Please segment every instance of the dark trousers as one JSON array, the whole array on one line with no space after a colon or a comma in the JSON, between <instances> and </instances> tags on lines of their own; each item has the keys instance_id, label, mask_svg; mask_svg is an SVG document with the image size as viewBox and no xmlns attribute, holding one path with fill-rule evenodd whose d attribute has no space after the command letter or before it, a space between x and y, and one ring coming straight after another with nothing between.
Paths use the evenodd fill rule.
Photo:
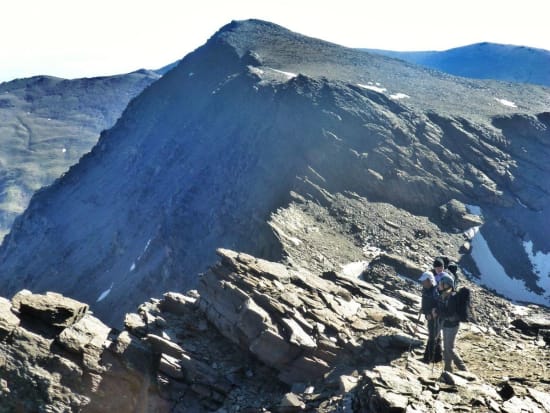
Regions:
<instances>
[{"instance_id":1,"label":"dark trousers","mask_svg":"<svg viewBox=\"0 0 550 413\"><path fill-rule=\"evenodd\" d=\"M437 324L437 320L431 319L427 321L428 333L428 339L425 350L424 354L423 361L428 363L433 362L438 362L442 361L442 354L441 339L440 335L441 330Z\"/></svg>"}]
</instances>

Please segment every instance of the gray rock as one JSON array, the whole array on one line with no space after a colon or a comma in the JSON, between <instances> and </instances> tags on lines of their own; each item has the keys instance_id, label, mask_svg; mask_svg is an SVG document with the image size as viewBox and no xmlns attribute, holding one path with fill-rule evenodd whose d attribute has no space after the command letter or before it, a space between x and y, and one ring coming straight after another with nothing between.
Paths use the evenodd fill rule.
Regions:
<instances>
[{"instance_id":1,"label":"gray rock","mask_svg":"<svg viewBox=\"0 0 550 413\"><path fill-rule=\"evenodd\" d=\"M293 319L287 318L283 318L282 321L290 333L290 342L302 348L309 349L316 349L317 345L314 339L304 331L300 325Z\"/></svg>"},{"instance_id":2,"label":"gray rock","mask_svg":"<svg viewBox=\"0 0 550 413\"><path fill-rule=\"evenodd\" d=\"M180 380L184 379L184 374L181 366L179 362L179 359L166 354L162 354L160 358L159 365L159 371L175 379Z\"/></svg>"},{"instance_id":3,"label":"gray rock","mask_svg":"<svg viewBox=\"0 0 550 413\"><path fill-rule=\"evenodd\" d=\"M2 338L9 334L19 325L20 321L18 317L12 312L12 305L10 301L0 296L0 338Z\"/></svg>"},{"instance_id":4,"label":"gray rock","mask_svg":"<svg viewBox=\"0 0 550 413\"><path fill-rule=\"evenodd\" d=\"M339 388L341 393L345 394L350 392L357 387L359 379L357 377L346 375L342 375L339 379Z\"/></svg>"},{"instance_id":5,"label":"gray rock","mask_svg":"<svg viewBox=\"0 0 550 413\"><path fill-rule=\"evenodd\" d=\"M27 294L18 296L18 309L22 317L28 317L42 321L48 325L59 327L67 327L79 321L86 313L88 309L88 305L56 293L49 292L44 295L38 294Z\"/></svg>"},{"instance_id":6,"label":"gray rock","mask_svg":"<svg viewBox=\"0 0 550 413\"><path fill-rule=\"evenodd\" d=\"M148 334L145 339L145 340L151 347L153 351L158 354L165 354L177 359L181 359L185 355L185 351L177 344L171 341L159 336L152 334Z\"/></svg>"},{"instance_id":7,"label":"gray rock","mask_svg":"<svg viewBox=\"0 0 550 413\"><path fill-rule=\"evenodd\" d=\"M174 292L169 292L164 294L160 306L160 310L170 312L176 314L183 314L196 306L197 302L197 298L186 296L186 295Z\"/></svg>"},{"instance_id":8,"label":"gray rock","mask_svg":"<svg viewBox=\"0 0 550 413\"><path fill-rule=\"evenodd\" d=\"M101 352L111 330L109 327L104 324L98 319L88 314L86 315L78 321L62 331L57 338L57 341L65 348L78 354L82 354L86 351L92 351Z\"/></svg>"},{"instance_id":9,"label":"gray rock","mask_svg":"<svg viewBox=\"0 0 550 413\"><path fill-rule=\"evenodd\" d=\"M439 208L441 217L442 220L462 231L468 230L470 228L482 225L483 221L482 217L468 213L467 209L465 204L455 199L453 199Z\"/></svg>"},{"instance_id":10,"label":"gray rock","mask_svg":"<svg viewBox=\"0 0 550 413\"><path fill-rule=\"evenodd\" d=\"M288 393L283 396L281 401L279 407L280 405L279 411L284 412L289 412L301 411L305 409L305 404L300 398L297 394L292 393Z\"/></svg>"},{"instance_id":11,"label":"gray rock","mask_svg":"<svg viewBox=\"0 0 550 413\"><path fill-rule=\"evenodd\" d=\"M132 332L135 336L142 337L146 336L149 330L147 325L144 321L141 316L135 313L127 313L124 318L124 324L125 328Z\"/></svg>"},{"instance_id":12,"label":"gray rock","mask_svg":"<svg viewBox=\"0 0 550 413\"><path fill-rule=\"evenodd\" d=\"M542 392L536 389L530 387L527 389L530 396L535 400L545 409L547 413L550 413L550 394Z\"/></svg>"}]
</instances>

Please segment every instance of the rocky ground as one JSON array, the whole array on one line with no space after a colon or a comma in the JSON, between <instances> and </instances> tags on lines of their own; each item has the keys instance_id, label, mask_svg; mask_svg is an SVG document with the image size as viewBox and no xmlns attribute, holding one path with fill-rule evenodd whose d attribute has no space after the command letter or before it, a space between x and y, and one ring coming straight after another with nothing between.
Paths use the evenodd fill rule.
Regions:
<instances>
[{"instance_id":1,"label":"rocky ground","mask_svg":"<svg viewBox=\"0 0 550 413\"><path fill-rule=\"evenodd\" d=\"M220 262L201 278L199 290L186 293L168 293L161 299L152 299L125 317L125 330L110 329L90 314L86 305L56 294L40 295L22 291L10 301L1 301L1 412L100 412L109 411L132 412L292 412L307 411L330 412L434 412L455 411L495 412L550 412L550 389L548 341L532 332L548 326L548 311L537 321L535 312L540 308L516 307L496 297L492 300L512 323L494 323L493 328L480 324L463 324L457 345L469 368L469 373L442 374L441 365L427 365L418 361L427 333L417 317L419 302L418 285L402 277L374 270L365 275L370 283L332 271L318 273L261 260L228 250L219 250Z\"/></svg>"}]
</instances>

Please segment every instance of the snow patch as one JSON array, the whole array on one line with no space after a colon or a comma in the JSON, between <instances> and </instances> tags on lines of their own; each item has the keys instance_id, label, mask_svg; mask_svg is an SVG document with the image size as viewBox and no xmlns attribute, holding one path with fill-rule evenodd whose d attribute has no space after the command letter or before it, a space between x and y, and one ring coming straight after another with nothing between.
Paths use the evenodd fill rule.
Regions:
<instances>
[{"instance_id":1,"label":"snow patch","mask_svg":"<svg viewBox=\"0 0 550 413\"><path fill-rule=\"evenodd\" d=\"M297 74L295 73L283 71L275 69L270 69L278 73L282 74L288 78L289 79L291 79L297 76Z\"/></svg>"},{"instance_id":2,"label":"snow patch","mask_svg":"<svg viewBox=\"0 0 550 413\"><path fill-rule=\"evenodd\" d=\"M540 251L534 253L534 247L532 241L525 241L523 244L526 252L530 260L535 272L539 277L538 285L548 294L550 294L550 253L546 254Z\"/></svg>"},{"instance_id":3,"label":"snow patch","mask_svg":"<svg viewBox=\"0 0 550 413\"><path fill-rule=\"evenodd\" d=\"M505 99L495 98L494 98L495 100L504 106L515 108L517 107L515 103L511 101Z\"/></svg>"},{"instance_id":4,"label":"snow patch","mask_svg":"<svg viewBox=\"0 0 550 413\"><path fill-rule=\"evenodd\" d=\"M528 302L545 305L549 304L548 300L542 296L528 290L522 280L512 278L507 274L502 266L494 256L481 232L478 231L472 240L472 257L480 271L481 277L479 282L512 300Z\"/></svg>"},{"instance_id":5,"label":"snow patch","mask_svg":"<svg viewBox=\"0 0 550 413\"><path fill-rule=\"evenodd\" d=\"M528 209L528 206L524 203L522 202L520 198L516 197L515 199L518 204L522 207L526 209Z\"/></svg>"},{"instance_id":6,"label":"snow patch","mask_svg":"<svg viewBox=\"0 0 550 413\"><path fill-rule=\"evenodd\" d=\"M363 247L363 254L368 258L373 259L380 255L382 251L380 248L368 244Z\"/></svg>"},{"instance_id":7,"label":"snow patch","mask_svg":"<svg viewBox=\"0 0 550 413\"><path fill-rule=\"evenodd\" d=\"M480 227L478 226L474 227L473 227L464 232L464 234L468 240L472 240L478 232Z\"/></svg>"},{"instance_id":8,"label":"snow patch","mask_svg":"<svg viewBox=\"0 0 550 413\"><path fill-rule=\"evenodd\" d=\"M525 306L517 305L512 305L512 309L511 312L515 315L522 317L524 316L528 316L530 312L529 308Z\"/></svg>"},{"instance_id":9,"label":"snow patch","mask_svg":"<svg viewBox=\"0 0 550 413\"><path fill-rule=\"evenodd\" d=\"M397 100L410 98L410 96L406 94L399 92L394 94L393 94L389 96L391 99Z\"/></svg>"},{"instance_id":10,"label":"snow patch","mask_svg":"<svg viewBox=\"0 0 550 413\"><path fill-rule=\"evenodd\" d=\"M258 75L260 78L264 73L264 71L257 67L253 66L248 66L249 71L254 74Z\"/></svg>"},{"instance_id":11,"label":"snow patch","mask_svg":"<svg viewBox=\"0 0 550 413\"><path fill-rule=\"evenodd\" d=\"M341 265L342 269L342 273L346 276L355 278L359 277L368 266L369 262L367 261L361 261L357 262L353 262L345 265Z\"/></svg>"},{"instance_id":12,"label":"snow patch","mask_svg":"<svg viewBox=\"0 0 550 413\"><path fill-rule=\"evenodd\" d=\"M375 91L379 93L383 93L387 91L387 89L382 87L370 85L368 85L357 83L357 86L361 87L361 88ZM380 84L378 83L377 83L378 85Z\"/></svg>"},{"instance_id":13,"label":"snow patch","mask_svg":"<svg viewBox=\"0 0 550 413\"><path fill-rule=\"evenodd\" d=\"M147 242L143 250L143 251L132 264L130 268L130 272L134 271L136 267L136 262L140 262L144 254L145 254L149 247L151 243L152 239L150 238Z\"/></svg>"},{"instance_id":14,"label":"snow patch","mask_svg":"<svg viewBox=\"0 0 550 413\"><path fill-rule=\"evenodd\" d=\"M111 283L111 286L106 290L101 293L97 299L96 302L99 302L105 299L110 293L114 285L114 283Z\"/></svg>"},{"instance_id":15,"label":"snow patch","mask_svg":"<svg viewBox=\"0 0 550 413\"><path fill-rule=\"evenodd\" d=\"M146 244L143 251L142 255L146 252L150 245L152 239L149 239ZM141 259L141 256L138 258Z\"/></svg>"}]
</instances>

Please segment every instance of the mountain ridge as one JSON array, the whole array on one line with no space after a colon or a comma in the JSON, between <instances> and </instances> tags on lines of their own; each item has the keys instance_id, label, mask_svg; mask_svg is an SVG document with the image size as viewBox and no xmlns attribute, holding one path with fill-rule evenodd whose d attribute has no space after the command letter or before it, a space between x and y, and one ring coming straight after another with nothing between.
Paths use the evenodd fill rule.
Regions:
<instances>
[{"instance_id":1,"label":"mountain ridge","mask_svg":"<svg viewBox=\"0 0 550 413\"><path fill-rule=\"evenodd\" d=\"M442 230L452 234L456 227L444 223L439 209L453 198L483 207L486 224L483 228L498 258L519 272L533 292L539 283L527 255L515 250L513 254L494 240L523 231L517 223L530 217L542 228L549 183L534 181L535 171L546 171L548 117L541 110L550 96L545 88L532 86L521 88L496 82L464 80L398 62L294 34L278 26L256 21L230 23L131 102L113 128L103 132L96 146L51 187L37 193L0 248L0 276L10 293L24 285L36 292L54 289L89 303L106 322L118 322L120 314L161 291L191 289L215 258L214 251L221 246L273 260L290 259L285 236L270 226L270 218L277 211L289 208L294 199L312 200L326 207L338 193L366 198L354 206L361 212L349 219L357 225L348 233L359 244L366 244L379 231L360 222L369 202L387 202L442 223ZM497 103L490 91L521 97L515 108ZM419 92L409 98L397 99L387 95L406 86ZM374 81L383 75L397 84L386 94ZM549 248L540 231L532 236L535 252ZM462 260L474 277L481 275L475 261L466 253ZM410 248L401 251L424 264L427 259ZM450 255L459 256L459 246L448 246ZM378 247L390 248L391 244L375 237ZM260 32L257 45L249 33ZM288 39L280 45L268 39ZM532 157L517 156L525 149ZM448 113L454 103L457 114ZM429 102L436 94L441 100ZM325 60L329 51L337 51ZM302 63L292 61L298 55Z\"/></svg>"},{"instance_id":2,"label":"mountain ridge","mask_svg":"<svg viewBox=\"0 0 550 413\"><path fill-rule=\"evenodd\" d=\"M109 127L114 123L130 99L160 77L154 72L142 70L127 74L107 77L75 79L70 80L49 76L39 76L23 79L18 79L0 84L0 118L2 122L0 129L0 218L0 239L8 231L15 217L24 210L33 192L39 188L49 184L63 173L96 143L100 131Z\"/></svg>"},{"instance_id":3,"label":"mountain ridge","mask_svg":"<svg viewBox=\"0 0 550 413\"><path fill-rule=\"evenodd\" d=\"M433 51L403 52L374 49L361 49L371 52L403 60L459 76L481 79L491 79L505 81L537 84L550 87L550 77L547 68L550 64L550 51L531 47L482 42L441 51Z\"/></svg>"}]
</instances>

